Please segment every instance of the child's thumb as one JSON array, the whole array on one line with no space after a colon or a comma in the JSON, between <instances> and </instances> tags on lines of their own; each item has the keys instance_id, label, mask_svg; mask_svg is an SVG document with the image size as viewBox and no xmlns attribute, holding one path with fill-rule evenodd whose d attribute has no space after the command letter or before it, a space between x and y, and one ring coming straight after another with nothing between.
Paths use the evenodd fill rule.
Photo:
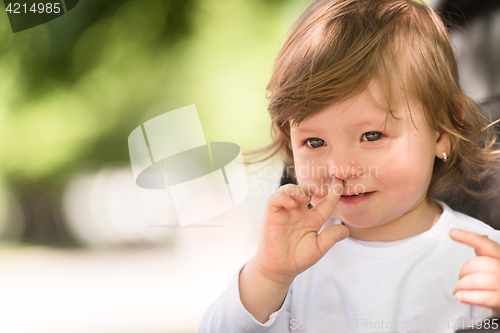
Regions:
<instances>
[{"instance_id":1,"label":"child's thumb","mask_svg":"<svg viewBox=\"0 0 500 333\"><path fill-rule=\"evenodd\" d=\"M348 228L344 225L340 224L336 224L326 228L319 234L317 238L318 246L323 257L330 248L338 242L348 237L349 236L349 232Z\"/></svg>"}]
</instances>

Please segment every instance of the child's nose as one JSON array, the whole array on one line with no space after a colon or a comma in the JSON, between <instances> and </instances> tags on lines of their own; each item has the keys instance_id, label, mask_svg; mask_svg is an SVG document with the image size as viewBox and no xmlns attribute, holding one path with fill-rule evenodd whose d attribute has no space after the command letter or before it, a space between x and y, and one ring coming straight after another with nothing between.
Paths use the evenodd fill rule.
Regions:
<instances>
[{"instance_id":1,"label":"child's nose","mask_svg":"<svg viewBox=\"0 0 500 333\"><path fill-rule=\"evenodd\" d=\"M329 167L329 173L330 177L335 177L345 181L351 178L357 178L364 177L365 173L365 167L359 164L354 160L345 160L342 162L332 163Z\"/></svg>"}]
</instances>

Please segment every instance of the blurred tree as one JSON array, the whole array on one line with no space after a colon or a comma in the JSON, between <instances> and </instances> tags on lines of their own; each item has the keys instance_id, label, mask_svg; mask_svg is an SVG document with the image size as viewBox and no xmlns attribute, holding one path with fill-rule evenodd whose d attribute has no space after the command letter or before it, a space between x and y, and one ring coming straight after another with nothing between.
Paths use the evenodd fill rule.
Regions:
<instances>
[{"instance_id":1,"label":"blurred tree","mask_svg":"<svg viewBox=\"0 0 500 333\"><path fill-rule=\"evenodd\" d=\"M12 164L7 163L5 173L12 188L23 204L27 221L25 241L68 244L70 240L61 221L60 206L61 187L75 168L75 164L82 160L95 166L111 162L128 160L127 142L122 140L127 137L126 126L104 126L103 130L98 132L85 128L92 119L81 122L81 114L72 110L64 110L71 115L63 120L64 104L69 109L83 101L73 100L82 95L78 90L86 76L100 65L106 49L117 30L122 30L122 42L138 40L142 35L150 34L154 37L139 47L148 48L153 52L155 47L170 48L192 32L191 16L196 9L196 0L176 1L152 1L145 3L138 1L109 1L88 0L80 2L77 8L59 19L39 27L15 34L9 33L4 20L0 55L3 63L17 64L11 88L14 92L6 105L7 112L15 111L17 116L8 117L3 125L18 131L22 129L26 131L23 139L17 137L10 149L2 150ZM15 153L19 156L18 162L8 154L25 146L29 146L45 157L30 155L30 149ZM83 126L79 134L73 138L64 138L75 127ZM42 163L34 163L32 170L18 164L29 164L34 157ZM82 37L90 33L108 38L88 38L82 43ZM106 103L100 109L97 104L95 111L104 113L101 119L105 119ZM46 135L44 148L31 141L43 140ZM73 142L64 149L60 143L68 139ZM43 158L55 154L53 161ZM105 90L103 95L98 101L107 99ZM61 107L48 110L55 103ZM52 97L52 103L45 102ZM80 106L80 111L87 111ZM14 119L14 124L7 122Z\"/></svg>"},{"instance_id":2,"label":"blurred tree","mask_svg":"<svg viewBox=\"0 0 500 333\"><path fill-rule=\"evenodd\" d=\"M72 244L60 215L61 192L76 170L97 169L109 163L129 162L127 140L129 133L142 122L170 110L196 103L208 141L241 141L245 145L265 143L268 127L261 122L265 112L264 90L269 71L282 38L280 22L281 0L237 0L223 4L214 0L127 0L84 0L64 16L43 25L13 34L5 14L0 20L0 95L0 140L0 175L24 207L27 223L24 241L48 244ZM257 124L261 142L255 141L255 132L246 133L240 129ZM263 111L260 117L255 110Z\"/></svg>"}]
</instances>

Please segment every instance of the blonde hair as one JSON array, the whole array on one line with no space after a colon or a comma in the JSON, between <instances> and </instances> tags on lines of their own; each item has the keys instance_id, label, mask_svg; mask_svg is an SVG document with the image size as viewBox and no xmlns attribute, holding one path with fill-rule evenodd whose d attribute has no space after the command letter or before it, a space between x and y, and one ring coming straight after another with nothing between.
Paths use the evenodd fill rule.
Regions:
<instances>
[{"instance_id":1,"label":"blonde hair","mask_svg":"<svg viewBox=\"0 0 500 333\"><path fill-rule=\"evenodd\" d=\"M497 136L481 112L479 105L464 93L460 84L458 69L446 28L439 16L429 6L408 0L317 0L303 13L294 25L276 60L270 81L267 87L268 110L272 121L271 132L272 142L268 145L244 155L261 157L257 159L247 159L247 164L266 161L275 155L281 156L286 166L293 166L293 153L290 140L290 125L295 125L335 103L341 102L358 95L365 90L372 79L378 79L382 84L388 107L388 115L392 113L397 88L403 90L407 101L411 97L422 103L428 124L435 130L450 134L451 152L446 162L435 159L433 175L427 194L428 198L453 184L471 196L482 197L493 194L492 190L480 192L471 188L470 182L479 181L485 177L499 159L499 152L492 149ZM293 172L290 177L296 182Z\"/></svg>"}]
</instances>

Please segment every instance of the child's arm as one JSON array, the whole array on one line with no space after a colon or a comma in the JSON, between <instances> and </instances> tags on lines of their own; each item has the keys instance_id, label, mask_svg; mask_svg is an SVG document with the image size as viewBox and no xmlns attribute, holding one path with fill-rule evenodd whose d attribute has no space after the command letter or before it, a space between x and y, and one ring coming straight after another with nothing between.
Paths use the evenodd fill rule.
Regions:
<instances>
[{"instance_id":1,"label":"child's arm","mask_svg":"<svg viewBox=\"0 0 500 333\"><path fill-rule=\"evenodd\" d=\"M347 237L349 233L348 229L342 225L333 225L325 229L318 235L319 231L325 222L331 215L343 191L343 181L334 178L331 184L321 187L318 181L307 181L299 185L288 184L281 187L268 201L257 253L247 264L241 272L239 279L241 302L249 313L261 323L265 323L272 313L279 310L295 277L319 261L335 243ZM312 209L308 209L311 195L315 195L323 199Z\"/></svg>"},{"instance_id":2,"label":"child's arm","mask_svg":"<svg viewBox=\"0 0 500 333\"><path fill-rule=\"evenodd\" d=\"M274 281L261 274L255 266L254 268L255 263L252 258L245 266L241 272L239 277L240 293L241 302L247 310L258 322L265 323L269 318L270 314L279 310L283 303L293 279L284 279L281 281Z\"/></svg>"},{"instance_id":3,"label":"child's arm","mask_svg":"<svg viewBox=\"0 0 500 333\"><path fill-rule=\"evenodd\" d=\"M273 319L266 323L262 323L257 320L246 310L241 301L239 290L239 276L243 269L241 265L237 272L232 278L228 287L220 296L205 312L196 331L198 333L216 333L227 332L250 333L290 333L290 301L288 300L279 313L275 314ZM291 299L291 294L288 298Z\"/></svg>"}]
</instances>

